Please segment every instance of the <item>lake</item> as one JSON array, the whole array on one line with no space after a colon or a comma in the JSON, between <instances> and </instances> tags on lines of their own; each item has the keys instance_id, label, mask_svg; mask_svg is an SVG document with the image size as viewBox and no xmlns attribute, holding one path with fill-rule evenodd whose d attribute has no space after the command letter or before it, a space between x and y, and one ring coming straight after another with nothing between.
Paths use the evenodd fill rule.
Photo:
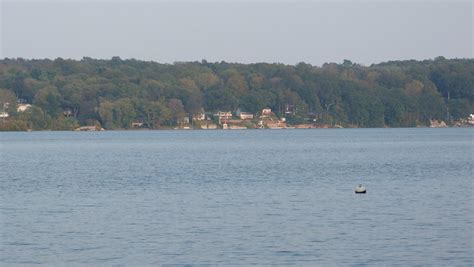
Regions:
<instances>
[{"instance_id":1,"label":"lake","mask_svg":"<svg viewBox=\"0 0 474 267\"><path fill-rule=\"evenodd\" d=\"M360 129L160 131L58 132L30 132L0 133L0 265L24 264L67 265L295 265L299 266L356 265L473 265L473 229L474 213L472 165L473 161L473 129L463 128L433 129ZM367 188L367 195L354 194L354 188L361 183Z\"/></svg>"}]
</instances>

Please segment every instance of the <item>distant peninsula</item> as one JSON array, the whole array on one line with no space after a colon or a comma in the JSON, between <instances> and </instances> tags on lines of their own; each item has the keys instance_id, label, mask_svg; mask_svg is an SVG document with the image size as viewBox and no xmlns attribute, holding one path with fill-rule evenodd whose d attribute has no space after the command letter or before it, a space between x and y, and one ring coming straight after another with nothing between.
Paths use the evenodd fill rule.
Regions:
<instances>
[{"instance_id":1,"label":"distant peninsula","mask_svg":"<svg viewBox=\"0 0 474 267\"><path fill-rule=\"evenodd\" d=\"M292 65L263 63L247 64L220 62L179 62L167 64L114 57L108 60L85 57L81 60L61 59L0 59L0 131L55 130L177 129L322 128L336 127L340 128L375 127L466 126L474 123L474 59L448 59L441 57L420 61L394 61L366 66L359 65L347 60L341 63L328 63L318 66L302 63Z\"/></svg>"}]
</instances>

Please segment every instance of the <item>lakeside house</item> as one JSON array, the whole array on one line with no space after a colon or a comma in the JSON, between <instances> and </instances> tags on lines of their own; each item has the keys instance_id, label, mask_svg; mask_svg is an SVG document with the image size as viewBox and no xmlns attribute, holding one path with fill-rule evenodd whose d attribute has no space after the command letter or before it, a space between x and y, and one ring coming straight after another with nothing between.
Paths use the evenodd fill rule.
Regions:
<instances>
[{"instance_id":1,"label":"lakeside house","mask_svg":"<svg viewBox=\"0 0 474 267\"><path fill-rule=\"evenodd\" d=\"M240 112L239 117L242 120L250 120L254 118L254 115L252 113L244 112Z\"/></svg>"},{"instance_id":2,"label":"lakeside house","mask_svg":"<svg viewBox=\"0 0 474 267\"><path fill-rule=\"evenodd\" d=\"M190 122L190 118L188 116L184 116L186 117L179 118L177 121L178 124L189 124Z\"/></svg>"},{"instance_id":3,"label":"lakeside house","mask_svg":"<svg viewBox=\"0 0 474 267\"><path fill-rule=\"evenodd\" d=\"M192 118L193 121L202 121L206 119L205 114L206 113L196 113L198 114L194 114Z\"/></svg>"},{"instance_id":4,"label":"lakeside house","mask_svg":"<svg viewBox=\"0 0 474 267\"><path fill-rule=\"evenodd\" d=\"M24 100L22 100L18 99L17 102L18 103L16 107L17 112L24 112L32 107L32 105L30 104L26 104ZM5 111L1 111L3 112L0 112L0 118L7 118L11 115ZM7 102L3 104L3 108L5 109L9 108L10 104L10 103Z\"/></svg>"},{"instance_id":5,"label":"lakeside house","mask_svg":"<svg viewBox=\"0 0 474 267\"><path fill-rule=\"evenodd\" d=\"M67 108L63 110L63 116L68 117L69 117L73 116L73 112L72 109L68 108Z\"/></svg>"},{"instance_id":6,"label":"lakeside house","mask_svg":"<svg viewBox=\"0 0 474 267\"><path fill-rule=\"evenodd\" d=\"M30 104L18 104L17 107L17 112L24 112L32 107L32 105Z\"/></svg>"},{"instance_id":7,"label":"lakeside house","mask_svg":"<svg viewBox=\"0 0 474 267\"><path fill-rule=\"evenodd\" d=\"M262 109L261 115L260 118L264 118L268 117L272 115L272 110L269 108L264 108L266 109Z\"/></svg>"},{"instance_id":8,"label":"lakeside house","mask_svg":"<svg viewBox=\"0 0 474 267\"><path fill-rule=\"evenodd\" d=\"M232 118L232 112L229 111L227 112L220 111L215 114L214 113L214 117L218 117L220 119L218 120L228 119Z\"/></svg>"},{"instance_id":9,"label":"lakeside house","mask_svg":"<svg viewBox=\"0 0 474 267\"><path fill-rule=\"evenodd\" d=\"M250 120L254 118L254 114L253 114L249 112L244 112L240 110L242 109L238 108L235 113L237 117L241 119L242 120Z\"/></svg>"},{"instance_id":10,"label":"lakeside house","mask_svg":"<svg viewBox=\"0 0 474 267\"><path fill-rule=\"evenodd\" d=\"M232 118L232 113L230 112L224 112L220 111L215 114L214 113L214 117L217 117L218 119L218 123L221 125L223 120L225 124L226 122L226 121Z\"/></svg>"}]
</instances>

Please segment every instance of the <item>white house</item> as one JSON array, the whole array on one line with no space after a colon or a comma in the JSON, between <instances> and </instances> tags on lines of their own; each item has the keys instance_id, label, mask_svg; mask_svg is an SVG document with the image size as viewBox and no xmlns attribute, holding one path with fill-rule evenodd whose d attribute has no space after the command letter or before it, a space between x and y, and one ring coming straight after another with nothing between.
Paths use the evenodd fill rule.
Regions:
<instances>
[{"instance_id":1,"label":"white house","mask_svg":"<svg viewBox=\"0 0 474 267\"><path fill-rule=\"evenodd\" d=\"M262 109L261 116L262 117L267 117L271 115L272 113L271 109L269 108L264 108L266 109Z\"/></svg>"},{"instance_id":2,"label":"white house","mask_svg":"<svg viewBox=\"0 0 474 267\"><path fill-rule=\"evenodd\" d=\"M17 112L24 112L33 106L30 104L18 104L17 107Z\"/></svg>"},{"instance_id":3,"label":"white house","mask_svg":"<svg viewBox=\"0 0 474 267\"><path fill-rule=\"evenodd\" d=\"M213 115L217 117L220 119L228 119L232 118L232 113L230 112L224 112L220 111L217 113Z\"/></svg>"},{"instance_id":4,"label":"white house","mask_svg":"<svg viewBox=\"0 0 474 267\"><path fill-rule=\"evenodd\" d=\"M474 125L474 114L470 114L468 118L468 124L473 125Z\"/></svg>"},{"instance_id":5,"label":"white house","mask_svg":"<svg viewBox=\"0 0 474 267\"><path fill-rule=\"evenodd\" d=\"M253 119L254 117L255 116L251 113L245 112L240 112L239 117L242 120L249 119Z\"/></svg>"},{"instance_id":6,"label":"white house","mask_svg":"<svg viewBox=\"0 0 474 267\"><path fill-rule=\"evenodd\" d=\"M198 113L193 115L193 120L196 121L201 121L205 120L205 114L203 113Z\"/></svg>"}]
</instances>

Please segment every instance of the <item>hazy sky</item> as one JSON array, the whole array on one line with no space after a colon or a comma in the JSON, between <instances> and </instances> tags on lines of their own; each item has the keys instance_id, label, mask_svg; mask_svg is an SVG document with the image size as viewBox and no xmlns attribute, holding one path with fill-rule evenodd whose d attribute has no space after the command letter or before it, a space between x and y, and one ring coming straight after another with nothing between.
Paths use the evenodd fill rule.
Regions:
<instances>
[{"instance_id":1,"label":"hazy sky","mask_svg":"<svg viewBox=\"0 0 474 267\"><path fill-rule=\"evenodd\" d=\"M248 63L257 62L275 62L294 64L303 61L317 66L327 62L340 62L344 59L367 65L389 60L416 59L426 59L438 56L473 58L473 2L433 1L416 2L402 1L342 1L332 2L310 1L201 1L197 0L181 1L24 1L0 0L1 16L0 57L45 58L53 59L57 57L79 59L83 57L108 58L115 56L170 63L177 61L192 61L204 59L212 62L221 61Z\"/></svg>"}]
</instances>

